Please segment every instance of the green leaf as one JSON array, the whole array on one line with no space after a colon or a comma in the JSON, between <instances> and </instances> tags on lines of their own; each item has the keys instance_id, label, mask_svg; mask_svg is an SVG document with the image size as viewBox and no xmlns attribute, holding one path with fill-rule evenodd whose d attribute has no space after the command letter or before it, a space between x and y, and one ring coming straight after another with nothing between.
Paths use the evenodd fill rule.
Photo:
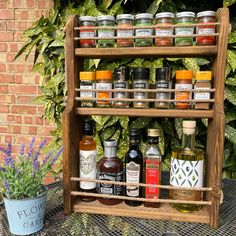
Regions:
<instances>
[{"instance_id":1,"label":"green leaf","mask_svg":"<svg viewBox=\"0 0 236 236\"><path fill-rule=\"evenodd\" d=\"M119 0L121 1L116 2L111 8L108 13L108 15L115 15L119 10L121 6L121 4L123 0Z\"/></svg>"},{"instance_id":2,"label":"green leaf","mask_svg":"<svg viewBox=\"0 0 236 236\"><path fill-rule=\"evenodd\" d=\"M176 118L175 121L175 128L179 138L180 140L182 137L182 125L183 119L181 118Z\"/></svg>"},{"instance_id":3,"label":"green leaf","mask_svg":"<svg viewBox=\"0 0 236 236\"><path fill-rule=\"evenodd\" d=\"M224 7L228 7L234 4L235 2L236 4L236 0L223 0L223 5Z\"/></svg>"},{"instance_id":4,"label":"green leaf","mask_svg":"<svg viewBox=\"0 0 236 236\"><path fill-rule=\"evenodd\" d=\"M235 87L231 87L233 88L226 86L225 89L225 98L230 102L235 105L236 105L236 96Z\"/></svg>"},{"instance_id":5,"label":"green leaf","mask_svg":"<svg viewBox=\"0 0 236 236\"><path fill-rule=\"evenodd\" d=\"M142 67L144 60L143 58L138 58L136 59L132 62L127 65L130 67L137 68L138 67Z\"/></svg>"},{"instance_id":6,"label":"green leaf","mask_svg":"<svg viewBox=\"0 0 236 236\"><path fill-rule=\"evenodd\" d=\"M83 5L86 11L87 10L92 9L96 9L96 4L94 0L85 0L84 3L84 5Z\"/></svg>"},{"instance_id":7,"label":"green leaf","mask_svg":"<svg viewBox=\"0 0 236 236\"><path fill-rule=\"evenodd\" d=\"M199 65L197 63L196 58L185 58L182 60L184 65L188 70L192 70L194 72L201 70L200 69Z\"/></svg>"},{"instance_id":8,"label":"green leaf","mask_svg":"<svg viewBox=\"0 0 236 236\"><path fill-rule=\"evenodd\" d=\"M236 111L231 111L233 110L226 112L225 117L225 122L228 123L232 121L236 120Z\"/></svg>"},{"instance_id":9,"label":"green leaf","mask_svg":"<svg viewBox=\"0 0 236 236\"><path fill-rule=\"evenodd\" d=\"M205 65L210 63L210 61L204 58L196 58L196 61L197 65L202 66L200 65Z\"/></svg>"},{"instance_id":10,"label":"green leaf","mask_svg":"<svg viewBox=\"0 0 236 236\"><path fill-rule=\"evenodd\" d=\"M119 117L117 116L112 116L105 124L103 128L104 128L114 125L119 119Z\"/></svg>"},{"instance_id":11,"label":"green leaf","mask_svg":"<svg viewBox=\"0 0 236 236\"><path fill-rule=\"evenodd\" d=\"M103 154L103 148L99 137L99 133L96 133L95 137L94 138L95 142L96 141L97 157L97 161L101 160L99 159L102 158Z\"/></svg>"},{"instance_id":12,"label":"green leaf","mask_svg":"<svg viewBox=\"0 0 236 236\"><path fill-rule=\"evenodd\" d=\"M92 116L92 119L100 125L102 126L112 117L110 116Z\"/></svg>"},{"instance_id":13,"label":"green leaf","mask_svg":"<svg viewBox=\"0 0 236 236\"><path fill-rule=\"evenodd\" d=\"M228 38L228 42L229 44L234 43L236 43L236 32L231 32L233 33L229 33Z\"/></svg>"},{"instance_id":14,"label":"green leaf","mask_svg":"<svg viewBox=\"0 0 236 236\"><path fill-rule=\"evenodd\" d=\"M49 47L64 47L65 40L60 38L59 38L57 39L56 39L51 43Z\"/></svg>"},{"instance_id":15,"label":"green leaf","mask_svg":"<svg viewBox=\"0 0 236 236\"><path fill-rule=\"evenodd\" d=\"M119 129L117 130L116 130L114 134L109 138L113 140L119 141L119 139L121 131Z\"/></svg>"},{"instance_id":16,"label":"green leaf","mask_svg":"<svg viewBox=\"0 0 236 236\"><path fill-rule=\"evenodd\" d=\"M129 119L129 117L127 116L121 116L120 118L119 116L119 121L121 126L125 129L128 129Z\"/></svg>"},{"instance_id":17,"label":"green leaf","mask_svg":"<svg viewBox=\"0 0 236 236\"><path fill-rule=\"evenodd\" d=\"M233 86L236 86L236 77L228 77L227 79L226 77L225 84Z\"/></svg>"},{"instance_id":18,"label":"green leaf","mask_svg":"<svg viewBox=\"0 0 236 236\"><path fill-rule=\"evenodd\" d=\"M107 10L111 5L113 1L114 0L102 0L102 2L99 6L99 8L103 10L103 11L107 11Z\"/></svg>"},{"instance_id":19,"label":"green leaf","mask_svg":"<svg viewBox=\"0 0 236 236\"><path fill-rule=\"evenodd\" d=\"M138 118L132 122L131 127L132 128L134 128L141 129L145 127L149 124L152 119L153 118L147 117L140 117Z\"/></svg>"},{"instance_id":20,"label":"green leaf","mask_svg":"<svg viewBox=\"0 0 236 236\"><path fill-rule=\"evenodd\" d=\"M159 8L160 3L164 0L154 0L147 10L147 12L153 15L155 15Z\"/></svg>"},{"instance_id":21,"label":"green leaf","mask_svg":"<svg viewBox=\"0 0 236 236\"><path fill-rule=\"evenodd\" d=\"M228 53L227 56L227 60L231 67L233 71L234 72L236 68L236 53L234 51L230 50L228 50L227 53Z\"/></svg>"},{"instance_id":22,"label":"green leaf","mask_svg":"<svg viewBox=\"0 0 236 236\"><path fill-rule=\"evenodd\" d=\"M102 133L100 136L102 142L103 141L107 140L114 134L115 130L115 127L113 126L109 126L111 127L106 128Z\"/></svg>"},{"instance_id":23,"label":"green leaf","mask_svg":"<svg viewBox=\"0 0 236 236\"><path fill-rule=\"evenodd\" d=\"M225 138L232 142L232 143L236 144L236 129L229 125L226 125L225 128Z\"/></svg>"}]
</instances>

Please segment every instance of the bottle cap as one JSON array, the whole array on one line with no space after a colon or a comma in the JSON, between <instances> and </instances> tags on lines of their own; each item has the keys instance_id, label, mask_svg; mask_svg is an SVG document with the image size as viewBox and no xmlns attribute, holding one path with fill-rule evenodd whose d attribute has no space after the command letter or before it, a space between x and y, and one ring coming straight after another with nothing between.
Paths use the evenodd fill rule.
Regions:
<instances>
[{"instance_id":1,"label":"bottle cap","mask_svg":"<svg viewBox=\"0 0 236 236\"><path fill-rule=\"evenodd\" d=\"M160 12L162 13L157 13L155 17L156 19L161 18L165 18L163 17L168 18L174 18L174 14L170 12Z\"/></svg>"},{"instance_id":2,"label":"bottle cap","mask_svg":"<svg viewBox=\"0 0 236 236\"><path fill-rule=\"evenodd\" d=\"M111 80L112 78L112 71L106 70L102 70L104 71L96 71L96 80L103 80L101 79L107 80Z\"/></svg>"},{"instance_id":3,"label":"bottle cap","mask_svg":"<svg viewBox=\"0 0 236 236\"><path fill-rule=\"evenodd\" d=\"M95 80L95 72L91 72L81 71L80 74L80 80Z\"/></svg>"},{"instance_id":4,"label":"bottle cap","mask_svg":"<svg viewBox=\"0 0 236 236\"><path fill-rule=\"evenodd\" d=\"M160 135L160 130L158 129L148 129L147 134L148 132L148 136L153 137L159 137Z\"/></svg>"},{"instance_id":5,"label":"bottle cap","mask_svg":"<svg viewBox=\"0 0 236 236\"><path fill-rule=\"evenodd\" d=\"M212 72L210 71L197 71L195 77L196 80L202 80L200 81L205 80L209 80L210 81L212 77Z\"/></svg>"},{"instance_id":6,"label":"bottle cap","mask_svg":"<svg viewBox=\"0 0 236 236\"><path fill-rule=\"evenodd\" d=\"M149 68L143 68L139 67L141 68L134 68L133 71L134 80L149 80L150 70Z\"/></svg>"},{"instance_id":7,"label":"bottle cap","mask_svg":"<svg viewBox=\"0 0 236 236\"><path fill-rule=\"evenodd\" d=\"M85 118L84 121L84 135L93 135L93 121L89 118Z\"/></svg>"},{"instance_id":8,"label":"bottle cap","mask_svg":"<svg viewBox=\"0 0 236 236\"><path fill-rule=\"evenodd\" d=\"M196 17L198 18L206 16L211 16L215 17L216 16L216 12L214 11L204 11L197 13L197 16Z\"/></svg>"},{"instance_id":9,"label":"bottle cap","mask_svg":"<svg viewBox=\"0 0 236 236\"><path fill-rule=\"evenodd\" d=\"M103 142L105 148L106 147L116 147L117 145L117 141L115 140L107 140Z\"/></svg>"},{"instance_id":10,"label":"bottle cap","mask_svg":"<svg viewBox=\"0 0 236 236\"><path fill-rule=\"evenodd\" d=\"M164 67L162 68L156 68L156 80L171 80L172 74L172 69L169 67Z\"/></svg>"},{"instance_id":11,"label":"bottle cap","mask_svg":"<svg viewBox=\"0 0 236 236\"><path fill-rule=\"evenodd\" d=\"M196 125L196 121L188 120L184 120L182 124L183 128L183 133L186 134L193 134L195 133Z\"/></svg>"},{"instance_id":12,"label":"bottle cap","mask_svg":"<svg viewBox=\"0 0 236 236\"><path fill-rule=\"evenodd\" d=\"M192 80L193 74L194 73L190 70L177 70L176 73L176 77L177 81L179 79L187 79Z\"/></svg>"},{"instance_id":13,"label":"bottle cap","mask_svg":"<svg viewBox=\"0 0 236 236\"><path fill-rule=\"evenodd\" d=\"M114 79L117 80L128 80L129 78L129 68L124 66L121 66L121 67L114 69L113 76Z\"/></svg>"},{"instance_id":14,"label":"bottle cap","mask_svg":"<svg viewBox=\"0 0 236 236\"><path fill-rule=\"evenodd\" d=\"M184 12L180 12L176 14L176 18L186 17L190 17L194 18L195 17L195 13L193 12L188 11Z\"/></svg>"}]
</instances>

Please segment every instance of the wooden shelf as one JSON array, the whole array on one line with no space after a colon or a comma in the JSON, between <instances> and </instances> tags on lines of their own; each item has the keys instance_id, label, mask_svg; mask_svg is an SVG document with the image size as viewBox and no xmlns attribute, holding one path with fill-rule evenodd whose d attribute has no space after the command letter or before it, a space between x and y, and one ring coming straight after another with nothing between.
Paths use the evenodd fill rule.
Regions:
<instances>
[{"instance_id":1,"label":"wooden shelf","mask_svg":"<svg viewBox=\"0 0 236 236\"><path fill-rule=\"evenodd\" d=\"M81 115L107 115L111 116L115 115L120 116L135 116L156 117L173 117L183 118L187 117L198 118L211 118L215 115L213 110L188 110L166 109L155 109L149 108L145 109L125 108L82 108L80 107L75 109L75 113Z\"/></svg>"},{"instance_id":2,"label":"wooden shelf","mask_svg":"<svg viewBox=\"0 0 236 236\"><path fill-rule=\"evenodd\" d=\"M217 46L193 46L179 47L175 46L173 47L140 47L120 48L75 48L75 55L80 57L99 58L110 58L114 59L115 58L134 57L138 58L139 57L153 57L151 56L157 57L155 56L164 57L191 57L212 56L217 54L218 50Z\"/></svg>"},{"instance_id":3,"label":"wooden shelf","mask_svg":"<svg viewBox=\"0 0 236 236\"><path fill-rule=\"evenodd\" d=\"M78 200L74 205L74 212L95 214L110 215L129 217L145 218L150 219L169 220L178 221L193 222L204 223L209 224L209 214L207 208L205 206L199 211L195 213L183 213L178 211L174 209L168 204L164 204L159 208L148 208L143 206L133 207L127 206L124 202L117 205L109 206L111 205L104 205L98 202L97 200L92 202L83 202ZM135 215L133 214L135 209Z\"/></svg>"}]
</instances>

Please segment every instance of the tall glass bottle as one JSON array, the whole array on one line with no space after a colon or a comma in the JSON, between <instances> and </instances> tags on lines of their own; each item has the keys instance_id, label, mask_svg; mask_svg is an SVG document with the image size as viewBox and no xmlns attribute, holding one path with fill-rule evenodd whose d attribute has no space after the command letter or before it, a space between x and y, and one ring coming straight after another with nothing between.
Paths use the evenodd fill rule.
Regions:
<instances>
[{"instance_id":1,"label":"tall glass bottle","mask_svg":"<svg viewBox=\"0 0 236 236\"><path fill-rule=\"evenodd\" d=\"M125 157L125 181L128 183L141 183L142 181L143 161L143 155L139 148L140 138L139 130L131 127L130 132L130 144L129 149ZM138 186L126 186L126 196L133 197L142 197L142 192L140 187ZM138 206L142 204L142 202L140 201L126 200L125 203L130 206Z\"/></svg>"},{"instance_id":2,"label":"tall glass bottle","mask_svg":"<svg viewBox=\"0 0 236 236\"><path fill-rule=\"evenodd\" d=\"M144 163L145 183L148 184L154 184L159 185L161 181L160 182L161 174L161 158L162 160L159 144L160 129L148 129L148 144L145 152ZM146 187L145 190L145 198L151 198L158 199L160 195L160 190L159 188L151 187ZM145 202L143 206L150 207L160 207L160 203Z\"/></svg>"},{"instance_id":3,"label":"tall glass bottle","mask_svg":"<svg viewBox=\"0 0 236 236\"><path fill-rule=\"evenodd\" d=\"M117 141L113 140L106 140L108 141L104 141L104 156L97 164L97 179L99 180L103 180L116 182L121 182L123 179L123 164L121 160L116 156L116 153ZM122 195L123 193L123 186L119 185L100 183L97 186L97 192L101 194ZM98 200L103 204L108 205L113 205L121 203L122 201L123 200L119 199L99 198Z\"/></svg>"},{"instance_id":4,"label":"tall glass bottle","mask_svg":"<svg viewBox=\"0 0 236 236\"><path fill-rule=\"evenodd\" d=\"M83 135L82 139L79 144L79 160L80 164L79 173L80 178L96 179L96 154L97 156L96 147L96 143L93 138L93 127L92 120L88 118L87 117L84 121L83 131ZM92 182L80 181L79 185L80 187L80 191L83 191L95 193L96 191L96 183ZM81 196L81 200L86 201L91 201L95 200L95 197Z\"/></svg>"},{"instance_id":5,"label":"tall glass bottle","mask_svg":"<svg viewBox=\"0 0 236 236\"><path fill-rule=\"evenodd\" d=\"M204 172L204 158L205 154L203 150L195 149L195 137L196 121L185 120L183 123L183 127L182 148L175 148L172 152L171 162L170 183L172 186L183 187L189 187L194 188L203 186ZM172 199L197 201L201 201L203 196L201 191L187 190L170 190L169 194ZM177 203L171 205L176 209L182 212L194 212L200 210L201 205L191 204L175 204Z\"/></svg>"}]
</instances>

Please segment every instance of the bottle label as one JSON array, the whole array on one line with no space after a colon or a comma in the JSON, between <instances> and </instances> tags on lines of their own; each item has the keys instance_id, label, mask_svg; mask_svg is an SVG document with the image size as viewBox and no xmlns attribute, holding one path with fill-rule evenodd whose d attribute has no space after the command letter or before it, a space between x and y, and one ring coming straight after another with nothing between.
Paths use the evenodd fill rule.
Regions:
<instances>
[{"instance_id":1,"label":"bottle label","mask_svg":"<svg viewBox=\"0 0 236 236\"><path fill-rule=\"evenodd\" d=\"M135 32L136 36L151 36L152 34L152 29L136 29Z\"/></svg>"},{"instance_id":2,"label":"bottle label","mask_svg":"<svg viewBox=\"0 0 236 236\"><path fill-rule=\"evenodd\" d=\"M194 28L192 27L188 27L190 28L176 28L175 30L175 34L178 35L192 35L194 32Z\"/></svg>"},{"instance_id":3,"label":"bottle label","mask_svg":"<svg viewBox=\"0 0 236 236\"><path fill-rule=\"evenodd\" d=\"M200 93L195 92L194 95L194 99L199 100L205 100L210 99L210 92L198 92ZM208 87L203 88L205 87L203 87L199 88L196 86L193 87L197 90L198 89L211 89Z\"/></svg>"},{"instance_id":4,"label":"bottle label","mask_svg":"<svg viewBox=\"0 0 236 236\"><path fill-rule=\"evenodd\" d=\"M110 184L100 183L98 184L97 185L97 192L101 194L108 194L117 195L121 195L123 190L123 186ZM103 180L116 182L116 181L120 182L123 181L123 171L122 171L118 173L113 173L101 172L97 173L97 179L99 180Z\"/></svg>"},{"instance_id":5,"label":"bottle label","mask_svg":"<svg viewBox=\"0 0 236 236\"><path fill-rule=\"evenodd\" d=\"M172 157L171 160L170 182L171 185L179 187L192 187L190 188L198 187L202 187L203 185L203 172L204 160L194 161L180 160Z\"/></svg>"},{"instance_id":6,"label":"bottle label","mask_svg":"<svg viewBox=\"0 0 236 236\"><path fill-rule=\"evenodd\" d=\"M145 178L146 176L146 184L154 184L158 185L160 182L160 163L161 157L159 157L150 159L149 160L147 156L146 159L148 160L144 161L146 162ZM145 197L148 198L158 198L159 194L159 188L151 187L146 187L146 191Z\"/></svg>"},{"instance_id":7,"label":"bottle label","mask_svg":"<svg viewBox=\"0 0 236 236\"><path fill-rule=\"evenodd\" d=\"M96 150L88 151L86 151L80 150L79 155L80 153L80 178L96 179L96 154L97 154ZM92 182L80 181L80 188L85 189L92 189L96 187L96 183Z\"/></svg>"},{"instance_id":8,"label":"bottle label","mask_svg":"<svg viewBox=\"0 0 236 236\"><path fill-rule=\"evenodd\" d=\"M95 32L93 31L81 31L80 34L80 38L84 38L82 39L87 38L89 39L95 37Z\"/></svg>"},{"instance_id":9,"label":"bottle label","mask_svg":"<svg viewBox=\"0 0 236 236\"><path fill-rule=\"evenodd\" d=\"M80 93L80 97L95 98L95 92L87 91L89 92L85 91L81 91ZM95 85L94 83L90 85L80 85L80 88L83 89L95 89Z\"/></svg>"},{"instance_id":10,"label":"bottle label","mask_svg":"<svg viewBox=\"0 0 236 236\"><path fill-rule=\"evenodd\" d=\"M136 164L135 162L131 162L126 164L126 182L129 183L139 183L140 181L140 164ZM126 189L126 195L129 196L134 197L138 197L139 195L139 186L127 186Z\"/></svg>"}]
</instances>

